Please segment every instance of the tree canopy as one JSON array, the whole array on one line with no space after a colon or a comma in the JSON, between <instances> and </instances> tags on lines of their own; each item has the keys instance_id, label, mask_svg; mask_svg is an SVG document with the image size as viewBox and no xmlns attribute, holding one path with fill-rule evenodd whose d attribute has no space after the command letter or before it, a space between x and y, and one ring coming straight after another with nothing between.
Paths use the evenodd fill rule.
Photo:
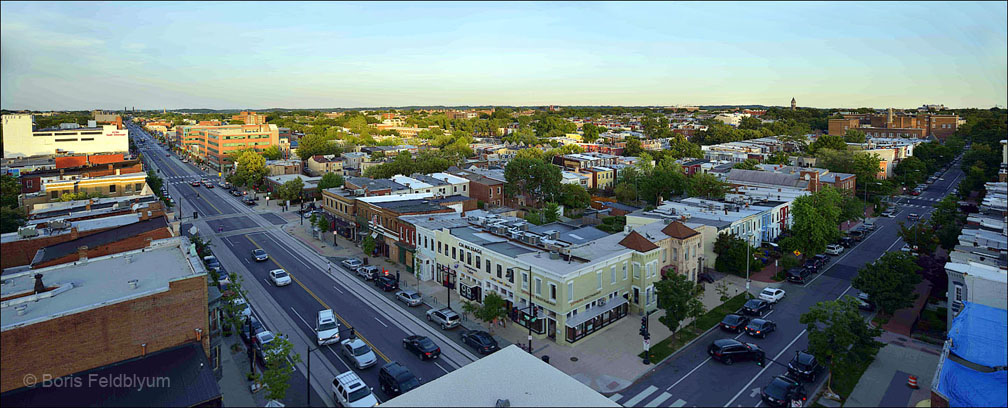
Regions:
<instances>
[{"instance_id":1,"label":"tree canopy","mask_svg":"<svg viewBox=\"0 0 1008 408\"><path fill-rule=\"evenodd\" d=\"M512 196L521 194L526 195L540 202L554 200L559 193L562 176L560 168L544 161L525 157L514 157L507 165L505 169L505 191Z\"/></svg>"},{"instance_id":2,"label":"tree canopy","mask_svg":"<svg viewBox=\"0 0 1008 408\"><path fill-rule=\"evenodd\" d=\"M666 313L657 320L674 332L678 331L682 321L688 318L696 318L704 313L704 306L700 297L701 293L697 284L689 279L684 273L673 273L670 277L655 282L656 295L660 306Z\"/></svg>"},{"instance_id":3,"label":"tree canopy","mask_svg":"<svg viewBox=\"0 0 1008 408\"><path fill-rule=\"evenodd\" d=\"M854 278L851 283L853 287L867 294L869 298L876 306L880 312L890 315L899 309L911 306L915 298L913 294L915 285L921 281L921 277L918 273L922 268L915 263L914 257L907 252L886 252L882 257L858 270L858 274Z\"/></svg>"},{"instance_id":4,"label":"tree canopy","mask_svg":"<svg viewBox=\"0 0 1008 408\"><path fill-rule=\"evenodd\" d=\"M882 334L882 330L871 326L860 313L854 299L846 297L838 300L819 302L810 308L808 312L801 315L800 322L806 325L808 336L808 350L820 362L828 367L831 372L849 372L876 354L881 344L874 339Z\"/></svg>"}]
</instances>

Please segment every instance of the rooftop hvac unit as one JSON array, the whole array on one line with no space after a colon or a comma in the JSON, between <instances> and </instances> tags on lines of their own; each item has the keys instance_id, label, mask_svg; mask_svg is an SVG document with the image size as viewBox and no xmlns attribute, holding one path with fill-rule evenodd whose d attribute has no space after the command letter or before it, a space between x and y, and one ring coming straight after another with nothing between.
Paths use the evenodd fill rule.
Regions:
<instances>
[{"instance_id":1,"label":"rooftop hvac unit","mask_svg":"<svg viewBox=\"0 0 1008 408\"><path fill-rule=\"evenodd\" d=\"M26 226L18 228L18 236L21 238L26 238L31 237L38 236L38 232L33 224L32 226Z\"/></svg>"},{"instance_id":2,"label":"rooftop hvac unit","mask_svg":"<svg viewBox=\"0 0 1008 408\"><path fill-rule=\"evenodd\" d=\"M352 191L355 196L364 196L365 194L365 190L363 189L356 189Z\"/></svg>"},{"instance_id":3,"label":"rooftop hvac unit","mask_svg":"<svg viewBox=\"0 0 1008 408\"><path fill-rule=\"evenodd\" d=\"M53 221L49 223L49 227L53 229L64 229L69 227L70 223L64 219L59 219Z\"/></svg>"}]
</instances>

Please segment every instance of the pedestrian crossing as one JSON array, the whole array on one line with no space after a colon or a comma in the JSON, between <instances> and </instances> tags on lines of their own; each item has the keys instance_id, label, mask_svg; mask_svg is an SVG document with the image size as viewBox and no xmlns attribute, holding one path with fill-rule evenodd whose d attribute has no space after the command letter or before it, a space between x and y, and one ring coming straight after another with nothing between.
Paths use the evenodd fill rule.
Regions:
<instances>
[{"instance_id":1,"label":"pedestrian crossing","mask_svg":"<svg viewBox=\"0 0 1008 408\"><path fill-rule=\"evenodd\" d=\"M673 396L672 394L663 391L660 394L654 395L658 390L656 386L650 385L632 397L622 402L620 401L625 399L624 395L617 393L609 396L609 399L625 407L629 407L642 406L647 408L662 407L671 407L676 408L685 406L687 401L681 399L677 399L669 403Z\"/></svg>"}]
</instances>

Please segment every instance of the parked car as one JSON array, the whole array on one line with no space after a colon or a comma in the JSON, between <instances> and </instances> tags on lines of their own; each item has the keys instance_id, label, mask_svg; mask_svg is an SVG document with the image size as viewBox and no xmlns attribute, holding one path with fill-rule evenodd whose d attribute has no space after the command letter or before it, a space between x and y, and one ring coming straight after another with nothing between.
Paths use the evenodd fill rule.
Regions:
<instances>
[{"instance_id":1,"label":"parked car","mask_svg":"<svg viewBox=\"0 0 1008 408\"><path fill-rule=\"evenodd\" d=\"M270 344L275 340L276 336L270 331L263 331L255 335L255 341L254 346L257 357L261 362L265 363L266 359L266 350ZM273 350L272 352L277 352L277 350Z\"/></svg>"},{"instance_id":2,"label":"parked car","mask_svg":"<svg viewBox=\"0 0 1008 408\"><path fill-rule=\"evenodd\" d=\"M863 239L865 235L864 231L859 228L856 228L849 231L848 236L858 242L862 240L864 240Z\"/></svg>"},{"instance_id":3,"label":"parked car","mask_svg":"<svg viewBox=\"0 0 1008 408\"><path fill-rule=\"evenodd\" d=\"M842 237L839 242L842 247L846 248L850 248L855 245L855 241L852 238L848 237Z\"/></svg>"},{"instance_id":4,"label":"parked car","mask_svg":"<svg viewBox=\"0 0 1008 408\"><path fill-rule=\"evenodd\" d=\"M901 247L900 251L903 252L913 253L914 252L910 245L909 244L905 244L905 245Z\"/></svg>"},{"instance_id":5,"label":"parked car","mask_svg":"<svg viewBox=\"0 0 1008 408\"><path fill-rule=\"evenodd\" d=\"M432 309L427 311L426 314L427 320L439 324L442 330L446 330L458 326L460 323L460 316L452 310L448 308L444 308L442 309Z\"/></svg>"},{"instance_id":6,"label":"parked car","mask_svg":"<svg viewBox=\"0 0 1008 408\"><path fill-rule=\"evenodd\" d=\"M342 355L354 363L357 369L363 369L373 366L377 361L375 354L369 346L359 338L352 338L341 341L340 348Z\"/></svg>"},{"instance_id":7,"label":"parked car","mask_svg":"<svg viewBox=\"0 0 1008 408\"><path fill-rule=\"evenodd\" d=\"M230 191L231 195L232 195L236 197L240 197L243 195L241 191L237 189L234 189Z\"/></svg>"},{"instance_id":8,"label":"parked car","mask_svg":"<svg viewBox=\"0 0 1008 408\"><path fill-rule=\"evenodd\" d=\"M842 245L838 244L831 244L826 246L826 253L830 255L839 255L843 252L844 248Z\"/></svg>"},{"instance_id":9,"label":"parked car","mask_svg":"<svg viewBox=\"0 0 1008 408\"><path fill-rule=\"evenodd\" d=\"M349 270L352 271L356 271L356 269L363 265L362 261L356 258L349 258L342 261L341 264Z\"/></svg>"},{"instance_id":10,"label":"parked car","mask_svg":"<svg viewBox=\"0 0 1008 408\"><path fill-rule=\"evenodd\" d=\"M755 337L764 338L771 332L775 331L776 327L775 322L768 320L758 318L756 319L752 319L746 326L746 333L751 336Z\"/></svg>"},{"instance_id":11,"label":"parked car","mask_svg":"<svg viewBox=\"0 0 1008 408\"><path fill-rule=\"evenodd\" d=\"M820 270L824 268L827 264L830 258L827 255L823 254L818 254L813 257L813 259L817 265L817 269Z\"/></svg>"},{"instance_id":12,"label":"parked car","mask_svg":"<svg viewBox=\"0 0 1008 408\"><path fill-rule=\"evenodd\" d=\"M769 384L761 389L761 399L770 406L777 407L782 407L789 406L792 401L805 401L807 397L804 389L799 382L785 375L781 375L774 378Z\"/></svg>"},{"instance_id":13,"label":"parked car","mask_svg":"<svg viewBox=\"0 0 1008 408\"><path fill-rule=\"evenodd\" d=\"M356 273L367 280L373 280L377 275L378 271L378 267L371 265L366 265L356 269Z\"/></svg>"},{"instance_id":14,"label":"parked car","mask_svg":"<svg viewBox=\"0 0 1008 408\"><path fill-rule=\"evenodd\" d=\"M720 324L721 329L724 330L737 333L742 331L749 320L749 318L745 316L736 314L727 314Z\"/></svg>"},{"instance_id":15,"label":"parked car","mask_svg":"<svg viewBox=\"0 0 1008 408\"><path fill-rule=\"evenodd\" d=\"M755 298L747 301L742 308L742 312L745 314L757 316L762 316L771 309L771 304L767 301L759 298Z\"/></svg>"},{"instance_id":16,"label":"parked car","mask_svg":"<svg viewBox=\"0 0 1008 408\"><path fill-rule=\"evenodd\" d=\"M407 305L411 307L420 305L422 303L422 299L421 295L417 292L413 290L400 290L395 295L397 299L403 302Z\"/></svg>"},{"instance_id":17,"label":"parked car","mask_svg":"<svg viewBox=\"0 0 1008 408\"><path fill-rule=\"evenodd\" d=\"M394 277L390 276L380 276L374 279L374 285L383 291L387 292L398 289L399 287L398 281Z\"/></svg>"},{"instance_id":18,"label":"parked car","mask_svg":"<svg viewBox=\"0 0 1008 408\"><path fill-rule=\"evenodd\" d=\"M858 304L859 309L866 311L874 311L875 307L874 303L870 301L867 293L861 292L855 298L855 300Z\"/></svg>"},{"instance_id":19,"label":"parked car","mask_svg":"<svg viewBox=\"0 0 1008 408\"><path fill-rule=\"evenodd\" d=\"M269 259L267 254L266 251L260 248L257 248L252 250L252 255L256 262L257 261L265 261Z\"/></svg>"},{"instance_id":20,"label":"parked car","mask_svg":"<svg viewBox=\"0 0 1008 408\"><path fill-rule=\"evenodd\" d=\"M242 202L248 206L254 206L256 203L254 199L248 196L246 196L242 198Z\"/></svg>"},{"instance_id":21,"label":"parked car","mask_svg":"<svg viewBox=\"0 0 1008 408\"><path fill-rule=\"evenodd\" d=\"M355 408L360 407L372 407L378 405L378 401L374 395L371 388L366 385L355 372L351 370L337 375L333 380L332 387L335 402L338 406Z\"/></svg>"},{"instance_id":22,"label":"parked car","mask_svg":"<svg viewBox=\"0 0 1008 408\"><path fill-rule=\"evenodd\" d=\"M759 294L759 298L771 303L771 304L779 302L786 294L785 290L778 288L774 288L768 287L763 289Z\"/></svg>"},{"instance_id":23,"label":"parked car","mask_svg":"<svg viewBox=\"0 0 1008 408\"><path fill-rule=\"evenodd\" d=\"M258 333L265 331L264 327L254 316L250 316L248 320L243 320L241 326L240 334L243 341L247 344L251 345L253 340ZM251 321L251 324L248 322Z\"/></svg>"},{"instance_id":24,"label":"parked car","mask_svg":"<svg viewBox=\"0 0 1008 408\"><path fill-rule=\"evenodd\" d=\"M252 312L250 305L248 305L247 301L242 297L236 297L233 302L237 307L240 311L239 313L242 317L242 321L244 321L244 318L251 316Z\"/></svg>"},{"instance_id":25,"label":"parked car","mask_svg":"<svg viewBox=\"0 0 1008 408\"><path fill-rule=\"evenodd\" d=\"M811 273L815 273L818 272L819 268L818 262L813 258L809 258L811 259L806 260L802 266L803 268L807 270Z\"/></svg>"},{"instance_id":26,"label":"parked car","mask_svg":"<svg viewBox=\"0 0 1008 408\"><path fill-rule=\"evenodd\" d=\"M206 266L208 270L212 270L219 273L221 270L221 265L215 256L205 256L203 259Z\"/></svg>"},{"instance_id":27,"label":"parked car","mask_svg":"<svg viewBox=\"0 0 1008 408\"><path fill-rule=\"evenodd\" d=\"M806 351L797 351L795 355L788 364L788 376L801 381L814 382L819 372L821 372L823 367L819 364L814 356Z\"/></svg>"},{"instance_id":28,"label":"parked car","mask_svg":"<svg viewBox=\"0 0 1008 408\"><path fill-rule=\"evenodd\" d=\"M429 359L436 359L440 356L441 352L440 348L431 340L424 336L416 335L412 335L403 339L403 346L406 350L416 354L418 358L422 360Z\"/></svg>"},{"instance_id":29,"label":"parked car","mask_svg":"<svg viewBox=\"0 0 1008 408\"><path fill-rule=\"evenodd\" d=\"M786 273L786 278L788 282L803 284L806 282L811 273L807 268L801 267L794 267L796 268L789 269Z\"/></svg>"},{"instance_id":30,"label":"parked car","mask_svg":"<svg viewBox=\"0 0 1008 408\"><path fill-rule=\"evenodd\" d=\"M485 331L479 330L470 330L462 333L461 338L464 343L472 347L481 354L486 355L498 350L499 348L497 343L490 334Z\"/></svg>"},{"instance_id":31,"label":"parked car","mask_svg":"<svg viewBox=\"0 0 1008 408\"><path fill-rule=\"evenodd\" d=\"M410 372L406 367L397 362L393 361L381 367L378 378L380 387L385 394L390 397L395 397L420 386L420 382L417 377Z\"/></svg>"},{"instance_id":32,"label":"parked car","mask_svg":"<svg viewBox=\"0 0 1008 408\"><path fill-rule=\"evenodd\" d=\"M752 360L762 363L765 359L765 352L756 345L751 343L745 343L729 338L715 340L708 348L708 353L712 358L726 365L731 365L736 361Z\"/></svg>"},{"instance_id":33,"label":"parked car","mask_svg":"<svg viewBox=\"0 0 1008 408\"><path fill-rule=\"evenodd\" d=\"M291 284L292 280L289 274L283 269L276 269L269 271L270 280L271 280L275 286L285 286Z\"/></svg>"}]
</instances>

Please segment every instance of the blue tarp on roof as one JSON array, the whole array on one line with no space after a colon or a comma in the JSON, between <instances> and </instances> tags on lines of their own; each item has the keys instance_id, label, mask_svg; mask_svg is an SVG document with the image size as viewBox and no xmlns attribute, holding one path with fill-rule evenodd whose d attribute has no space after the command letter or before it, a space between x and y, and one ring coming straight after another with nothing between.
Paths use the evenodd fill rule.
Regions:
<instances>
[{"instance_id":1,"label":"blue tarp on roof","mask_svg":"<svg viewBox=\"0 0 1008 408\"><path fill-rule=\"evenodd\" d=\"M953 321L948 334L951 344L950 350L957 355L968 361L988 367L1008 366L1008 311L975 303L966 302L964 309Z\"/></svg>"},{"instance_id":2,"label":"blue tarp on roof","mask_svg":"<svg viewBox=\"0 0 1008 408\"><path fill-rule=\"evenodd\" d=\"M945 357L938 375L937 391L946 396L951 407L993 406L1000 407L1008 406L1008 395L1005 391L1008 386L1008 373L1004 368L1008 360L1008 311L992 307L967 302L964 308L954 320L949 331L950 355ZM979 371L963 364L985 366L987 370ZM962 363L957 362L958 357L966 361ZM984 372L994 368L994 372Z\"/></svg>"}]
</instances>

